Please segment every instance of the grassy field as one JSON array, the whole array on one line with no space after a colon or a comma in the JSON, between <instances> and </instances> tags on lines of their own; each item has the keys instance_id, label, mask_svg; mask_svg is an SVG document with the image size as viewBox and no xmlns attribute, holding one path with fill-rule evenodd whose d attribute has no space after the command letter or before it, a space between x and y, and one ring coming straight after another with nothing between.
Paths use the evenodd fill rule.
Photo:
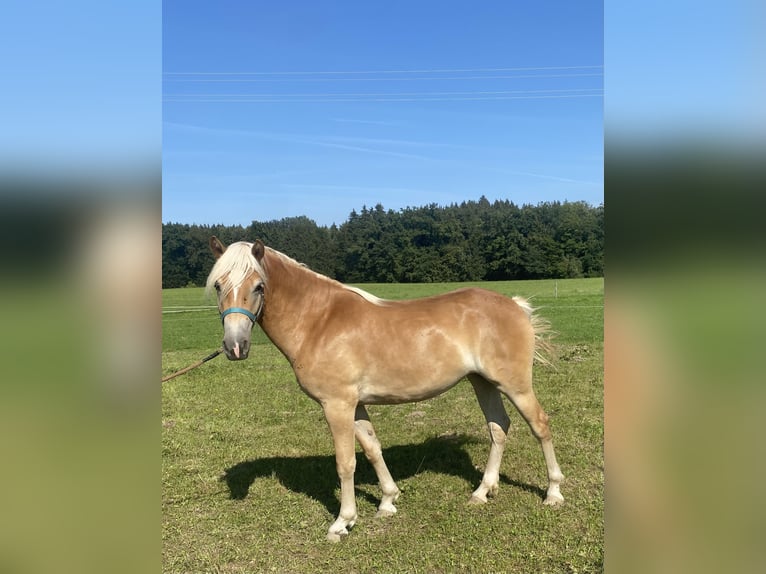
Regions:
<instances>
[{"instance_id":1,"label":"grassy field","mask_svg":"<svg viewBox=\"0 0 766 574\"><path fill-rule=\"evenodd\" d=\"M537 367L534 389L549 415L559 462L566 478L561 487L567 502L557 509L541 505L547 483L542 452L525 423L509 404L512 425L501 470L499 495L479 508L466 503L480 480L490 447L486 426L470 385L463 382L444 395L420 404L368 407L391 472L402 491L395 517L374 519L380 493L373 470L358 447L356 481L359 518L350 535L336 546L325 541L326 530L337 515L339 489L331 437L319 406L300 391L288 363L256 327L250 357L246 362L230 362L221 357L163 385L162 452L163 572L322 572L345 573L380 572L600 572L603 568L603 279L485 283L481 285L509 295L527 295L558 332L555 368ZM222 333L216 309L200 288L163 291L163 375L198 360L219 346ZM367 285L361 287L383 298L409 298L447 291L464 284Z\"/></svg>"}]
</instances>

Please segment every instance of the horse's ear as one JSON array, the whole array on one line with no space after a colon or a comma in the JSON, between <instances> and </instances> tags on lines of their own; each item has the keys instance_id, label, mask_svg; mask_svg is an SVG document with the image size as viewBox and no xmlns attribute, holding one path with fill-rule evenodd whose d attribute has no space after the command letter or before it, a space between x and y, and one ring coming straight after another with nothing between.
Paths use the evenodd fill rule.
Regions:
<instances>
[{"instance_id":1,"label":"horse's ear","mask_svg":"<svg viewBox=\"0 0 766 574\"><path fill-rule=\"evenodd\" d=\"M220 258L224 253L226 248L219 239L215 236L211 236L209 243L211 249L216 259Z\"/></svg>"},{"instance_id":2,"label":"horse's ear","mask_svg":"<svg viewBox=\"0 0 766 574\"><path fill-rule=\"evenodd\" d=\"M255 242L252 248L252 253L256 260L260 263L264 255L265 247L262 241L259 239L255 241Z\"/></svg>"}]
</instances>

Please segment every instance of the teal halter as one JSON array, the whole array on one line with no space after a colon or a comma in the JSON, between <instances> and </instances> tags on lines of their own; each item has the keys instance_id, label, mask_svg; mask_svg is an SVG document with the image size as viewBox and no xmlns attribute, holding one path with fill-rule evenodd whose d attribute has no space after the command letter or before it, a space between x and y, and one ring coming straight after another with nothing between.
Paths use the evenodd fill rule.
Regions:
<instances>
[{"instance_id":1,"label":"teal halter","mask_svg":"<svg viewBox=\"0 0 766 574\"><path fill-rule=\"evenodd\" d=\"M264 305L264 295L262 289L259 289L260 296L260 300L258 308L254 314L250 310L240 307L231 307L221 312L221 321L223 322L226 315L233 313L238 313L246 316L254 323L256 323L262 313Z\"/></svg>"},{"instance_id":2,"label":"teal halter","mask_svg":"<svg viewBox=\"0 0 766 574\"><path fill-rule=\"evenodd\" d=\"M221 312L221 318L222 324L226 315L233 313L237 313L245 315L254 323L257 322L257 315L244 308L238 307L231 307ZM260 313L260 307L259 310Z\"/></svg>"}]
</instances>

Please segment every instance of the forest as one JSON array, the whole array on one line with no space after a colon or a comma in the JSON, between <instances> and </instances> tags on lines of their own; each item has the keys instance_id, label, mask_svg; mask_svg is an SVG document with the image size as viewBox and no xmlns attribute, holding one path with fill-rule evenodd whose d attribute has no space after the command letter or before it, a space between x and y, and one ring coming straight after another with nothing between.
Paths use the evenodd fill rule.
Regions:
<instances>
[{"instance_id":1,"label":"forest","mask_svg":"<svg viewBox=\"0 0 766 574\"><path fill-rule=\"evenodd\" d=\"M306 216L234 226L164 223L162 229L162 288L203 286L214 261L207 242L215 234L226 244L241 240L253 241L257 239L307 265L314 270L346 283L443 282L592 277L604 276L604 207L580 202L550 202L519 206L507 200L490 202L483 196L478 200L443 206L433 204L394 211L379 205L352 212L342 225L320 226Z\"/></svg>"}]
</instances>

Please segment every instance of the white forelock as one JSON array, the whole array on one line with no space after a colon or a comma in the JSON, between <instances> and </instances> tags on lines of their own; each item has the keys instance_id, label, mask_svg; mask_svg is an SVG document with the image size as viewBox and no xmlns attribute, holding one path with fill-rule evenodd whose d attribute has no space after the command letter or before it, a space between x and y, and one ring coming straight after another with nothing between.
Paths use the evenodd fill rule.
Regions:
<instances>
[{"instance_id":1,"label":"white forelock","mask_svg":"<svg viewBox=\"0 0 766 574\"><path fill-rule=\"evenodd\" d=\"M241 284L249 274L256 272L265 282L267 279L265 271L252 254L253 243L245 242L238 242L230 245L216 262L209 275L206 284L206 292L210 292L218 281L222 296L226 295L235 287Z\"/></svg>"}]
</instances>

